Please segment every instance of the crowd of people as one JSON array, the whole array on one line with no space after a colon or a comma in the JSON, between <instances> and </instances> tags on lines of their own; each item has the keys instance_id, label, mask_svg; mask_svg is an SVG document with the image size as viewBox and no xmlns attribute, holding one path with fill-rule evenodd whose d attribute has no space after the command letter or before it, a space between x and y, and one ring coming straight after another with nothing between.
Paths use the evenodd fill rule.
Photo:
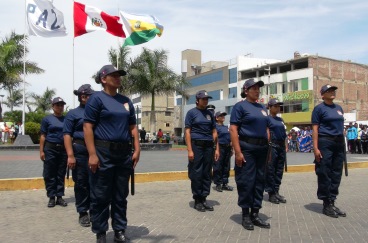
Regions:
<instances>
[{"instance_id":1,"label":"crowd of people","mask_svg":"<svg viewBox=\"0 0 368 243\"><path fill-rule=\"evenodd\" d=\"M359 124L355 122L354 125L351 121L348 125L344 127L344 132L346 144L346 149L349 153L354 154L368 154L368 132L367 125ZM287 138L288 148L288 152L313 152L313 142L312 135L313 131L311 130L310 126L306 126L303 128L295 127L289 131Z\"/></svg>"},{"instance_id":2,"label":"crowd of people","mask_svg":"<svg viewBox=\"0 0 368 243\"><path fill-rule=\"evenodd\" d=\"M0 125L0 143L4 144L8 143L13 144L17 137L21 132L21 122L18 122L15 124L8 125L7 122L1 122Z\"/></svg>"}]
</instances>

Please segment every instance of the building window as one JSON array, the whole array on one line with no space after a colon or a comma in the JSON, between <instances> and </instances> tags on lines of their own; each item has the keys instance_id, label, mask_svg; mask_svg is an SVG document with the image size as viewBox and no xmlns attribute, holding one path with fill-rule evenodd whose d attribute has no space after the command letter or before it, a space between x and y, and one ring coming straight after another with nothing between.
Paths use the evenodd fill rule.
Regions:
<instances>
[{"instance_id":1,"label":"building window","mask_svg":"<svg viewBox=\"0 0 368 243\"><path fill-rule=\"evenodd\" d=\"M234 88L229 88L229 93L228 98L236 98L237 96L237 87L232 87Z\"/></svg>"},{"instance_id":2,"label":"building window","mask_svg":"<svg viewBox=\"0 0 368 243\"><path fill-rule=\"evenodd\" d=\"M287 82L283 82L282 85L282 93L288 93L288 83Z\"/></svg>"},{"instance_id":3,"label":"building window","mask_svg":"<svg viewBox=\"0 0 368 243\"><path fill-rule=\"evenodd\" d=\"M217 71L217 72L201 76L202 77L196 77L192 79L189 80L190 83L192 87L199 86L212 83L215 82L221 81L223 78L223 71L221 70L222 71Z\"/></svg>"},{"instance_id":4,"label":"building window","mask_svg":"<svg viewBox=\"0 0 368 243\"><path fill-rule=\"evenodd\" d=\"M270 87L270 94L277 94L277 84L275 83L271 83L269 87Z\"/></svg>"},{"instance_id":5,"label":"building window","mask_svg":"<svg viewBox=\"0 0 368 243\"><path fill-rule=\"evenodd\" d=\"M166 128L167 127L170 127L170 123L165 123Z\"/></svg>"},{"instance_id":6,"label":"building window","mask_svg":"<svg viewBox=\"0 0 368 243\"><path fill-rule=\"evenodd\" d=\"M290 92L300 91L304 90L308 90L309 88L308 82L308 78L303 78L301 79L291 80L289 86Z\"/></svg>"},{"instance_id":7,"label":"building window","mask_svg":"<svg viewBox=\"0 0 368 243\"><path fill-rule=\"evenodd\" d=\"M229 69L229 81L230 85L232 83L237 83L237 68L231 68L233 69Z\"/></svg>"},{"instance_id":8,"label":"building window","mask_svg":"<svg viewBox=\"0 0 368 243\"><path fill-rule=\"evenodd\" d=\"M283 110L282 113L286 113L301 112L308 112L309 110L309 101L307 100L296 100L298 101L284 102L283 106Z\"/></svg>"},{"instance_id":9,"label":"building window","mask_svg":"<svg viewBox=\"0 0 368 243\"><path fill-rule=\"evenodd\" d=\"M182 98L178 98L176 99L176 103L179 107L179 105L182 105Z\"/></svg>"},{"instance_id":10,"label":"building window","mask_svg":"<svg viewBox=\"0 0 368 243\"><path fill-rule=\"evenodd\" d=\"M165 111L165 116L171 116L171 112Z\"/></svg>"}]
</instances>

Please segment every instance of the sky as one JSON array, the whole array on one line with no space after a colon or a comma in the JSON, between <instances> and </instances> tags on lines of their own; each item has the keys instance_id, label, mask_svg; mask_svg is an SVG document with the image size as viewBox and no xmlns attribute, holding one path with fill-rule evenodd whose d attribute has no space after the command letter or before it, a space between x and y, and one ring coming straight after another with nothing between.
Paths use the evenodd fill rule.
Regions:
<instances>
[{"instance_id":1,"label":"sky","mask_svg":"<svg viewBox=\"0 0 368 243\"><path fill-rule=\"evenodd\" d=\"M129 13L148 14L156 16L164 27L163 35L141 45L131 47L131 58L136 57L142 50L142 46L151 49L166 49L169 54L168 65L180 75L181 69L181 51L188 49L202 50L202 62L213 61L227 61L238 56L251 53L253 57L286 60L293 59L293 52L315 54L336 59L347 60L368 65L368 1L364 0L249 0L154 0L129 1L125 0L79 0L80 3L96 7L111 15L118 15L118 9ZM32 92L41 95L47 88L56 90L56 96L62 97L71 109L79 104L72 92L84 83L90 83L96 91L102 89L91 77L104 65L109 63L108 51L111 47L116 49L122 45L124 39L118 38L103 31L97 31L74 38L73 15L73 0L53 0L54 6L64 13L64 23L69 34L64 37L46 38L31 36L28 41L29 52L26 59L36 63L46 72L39 75L26 75L26 92ZM0 0L0 38L8 37L13 29L17 34L25 34L25 0ZM0 95L4 93L6 99L7 94L6 90L0 90ZM3 106L4 111L10 110Z\"/></svg>"}]
</instances>

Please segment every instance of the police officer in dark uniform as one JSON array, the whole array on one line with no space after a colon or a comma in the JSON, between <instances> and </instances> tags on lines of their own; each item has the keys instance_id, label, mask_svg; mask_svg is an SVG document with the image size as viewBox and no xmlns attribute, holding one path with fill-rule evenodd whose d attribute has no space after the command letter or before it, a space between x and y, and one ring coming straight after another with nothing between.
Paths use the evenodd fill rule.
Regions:
<instances>
[{"instance_id":1,"label":"police officer in dark uniform","mask_svg":"<svg viewBox=\"0 0 368 243\"><path fill-rule=\"evenodd\" d=\"M139 159L140 154L139 137L136 121L134 106L129 98L118 93L117 90L121 85L120 76L126 75L125 70L117 70L113 65L104 65L96 75L95 81L102 84L103 90L92 94L87 103L85 108L84 125L84 133L87 149L89 154L90 182L90 197L91 203L90 212L92 224L92 231L96 234L97 242L106 242L106 232L108 229L108 220L111 213L114 242L126 242L125 231L127 227L127 198L129 191L128 185L130 176ZM135 149L132 155L132 145ZM133 140L131 145L132 136Z\"/></svg>"},{"instance_id":2,"label":"police officer in dark uniform","mask_svg":"<svg viewBox=\"0 0 368 243\"><path fill-rule=\"evenodd\" d=\"M269 195L269 201L275 204L286 203L286 199L281 194L280 196L279 191L283 174L286 157L286 132L284 123L283 119L277 116L278 113L280 113L280 107L283 103L276 99L273 98L269 100L268 104L270 123L269 127L272 146L271 159L270 163L268 165L268 169L266 179L266 183L265 190Z\"/></svg>"},{"instance_id":3,"label":"police officer in dark uniform","mask_svg":"<svg viewBox=\"0 0 368 243\"><path fill-rule=\"evenodd\" d=\"M339 191L338 191L342 175L344 155L344 112L341 106L337 105L333 101L336 97L337 86L325 85L321 88L320 92L322 96L323 102L315 107L312 113L313 139L313 143L315 159L315 169L318 181L317 198L323 201L323 214L335 218L342 217L346 217L346 213L335 206L335 201Z\"/></svg>"},{"instance_id":4,"label":"police officer in dark uniform","mask_svg":"<svg viewBox=\"0 0 368 243\"><path fill-rule=\"evenodd\" d=\"M224 125L225 116L228 114L225 112L218 111L215 115L216 122L216 128L218 136L219 149L220 155L218 161L213 164L213 180L216 186L215 188L217 192L222 192L223 190L228 191L233 191L233 187L228 185L230 172L230 159L233 153L231 143L229 130L228 126Z\"/></svg>"},{"instance_id":5,"label":"police officer in dark uniform","mask_svg":"<svg viewBox=\"0 0 368 243\"><path fill-rule=\"evenodd\" d=\"M67 206L67 204L62 197L65 191L65 178L67 163L67 156L64 145L63 134L64 116L63 114L65 102L62 98L56 96L52 101L53 114L47 116L42 119L41 125L40 148L40 157L43 162L44 160L43 173L47 195L49 198L48 207L54 207L55 205L59 205L63 207ZM57 197L56 202L55 197Z\"/></svg>"},{"instance_id":6,"label":"police officer in dark uniform","mask_svg":"<svg viewBox=\"0 0 368 243\"><path fill-rule=\"evenodd\" d=\"M185 136L188 152L188 174L191 181L191 187L194 201L194 208L201 212L214 210L213 206L208 205L206 201L207 196L210 194L211 178L211 172L213 161L217 161L219 156L219 150L217 146L214 152L214 145L219 145L218 144L215 120L212 113L206 109L208 103L208 99L213 98L204 90L196 92L196 107L188 111L185 118Z\"/></svg>"},{"instance_id":7,"label":"police officer in dark uniform","mask_svg":"<svg viewBox=\"0 0 368 243\"><path fill-rule=\"evenodd\" d=\"M266 108L261 104L257 103L260 93L260 88L264 85L263 81L256 81L253 79L249 79L244 82L241 96L247 98L235 104L232 111L230 121L230 131L231 139L235 154L235 180L237 185L238 197L238 204L242 209L242 226L248 230L253 230L255 225L264 228L270 228L270 224L266 222L259 217L259 211L262 206L263 195L265 180L266 159L268 151L268 133L269 119Z\"/></svg>"},{"instance_id":8,"label":"police officer in dark uniform","mask_svg":"<svg viewBox=\"0 0 368 243\"><path fill-rule=\"evenodd\" d=\"M90 84L85 84L80 86L78 90L74 90L74 94L78 97L80 104L77 108L70 110L67 114L65 118L63 131L64 137L64 143L68 157L67 164L68 162L68 168L72 169L72 176L74 183L75 203L77 212L79 213L79 224L84 227L90 227L90 219L88 213L90 206L90 190L89 183L88 152L84 140L83 126L84 118L85 105L89 97L93 94L94 90L92 89Z\"/></svg>"}]
</instances>

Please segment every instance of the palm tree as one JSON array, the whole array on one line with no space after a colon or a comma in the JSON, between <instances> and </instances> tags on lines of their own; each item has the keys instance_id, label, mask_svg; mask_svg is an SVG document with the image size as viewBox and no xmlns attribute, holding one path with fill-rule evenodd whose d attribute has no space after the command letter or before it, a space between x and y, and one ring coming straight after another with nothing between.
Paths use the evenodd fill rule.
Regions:
<instances>
[{"instance_id":1,"label":"palm tree","mask_svg":"<svg viewBox=\"0 0 368 243\"><path fill-rule=\"evenodd\" d=\"M119 69L122 69L128 71L130 68L130 64L131 62L129 58L130 50L130 48L126 46L122 46L117 49L110 48L109 51L108 55L110 63ZM119 92L122 93L129 94L131 90L132 86L132 82L129 80L128 76L124 76L121 80L121 87L119 88Z\"/></svg>"},{"instance_id":2,"label":"palm tree","mask_svg":"<svg viewBox=\"0 0 368 243\"><path fill-rule=\"evenodd\" d=\"M22 90L18 89L12 90L14 89L9 88L8 90L8 94L7 101L2 102L7 106L9 107L11 112L14 110L14 107L17 107L22 105L23 103L23 95Z\"/></svg>"},{"instance_id":3,"label":"palm tree","mask_svg":"<svg viewBox=\"0 0 368 243\"><path fill-rule=\"evenodd\" d=\"M25 39L23 35L18 35L13 31L9 36L4 38L0 44L0 86L9 90L9 88L13 89L17 88L22 81L21 75L23 75L23 66L25 63L25 68L26 74L37 74L42 73L45 71L38 67L36 63L28 61L23 62L25 57L24 56L24 45L26 55L29 51L27 47L27 36Z\"/></svg>"},{"instance_id":4,"label":"palm tree","mask_svg":"<svg viewBox=\"0 0 368 243\"><path fill-rule=\"evenodd\" d=\"M165 50L150 50L144 47L142 53L131 63L130 70L128 77L133 83L131 88L131 92L139 93L142 95L151 95L151 102L150 123L151 131L156 131L155 99L155 96L164 94L169 95L176 91L183 94L183 86L187 86L188 82L183 77L176 75L174 71L167 66L168 52Z\"/></svg>"},{"instance_id":5,"label":"palm tree","mask_svg":"<svg viewBox=\"0 0 368 243\"><path fill-rule=\"evenodd\" d=\"M50 89L47 87L45 92L41 95L38 95L34 93L31 94L32 99L33 97L34 102L32 102L32 106L33 104L36 108L35 111L41 111L45 112L50 110L51 107L52 97L55 96L56 92L54 89Z\"/></svg>"}]
</instances>

